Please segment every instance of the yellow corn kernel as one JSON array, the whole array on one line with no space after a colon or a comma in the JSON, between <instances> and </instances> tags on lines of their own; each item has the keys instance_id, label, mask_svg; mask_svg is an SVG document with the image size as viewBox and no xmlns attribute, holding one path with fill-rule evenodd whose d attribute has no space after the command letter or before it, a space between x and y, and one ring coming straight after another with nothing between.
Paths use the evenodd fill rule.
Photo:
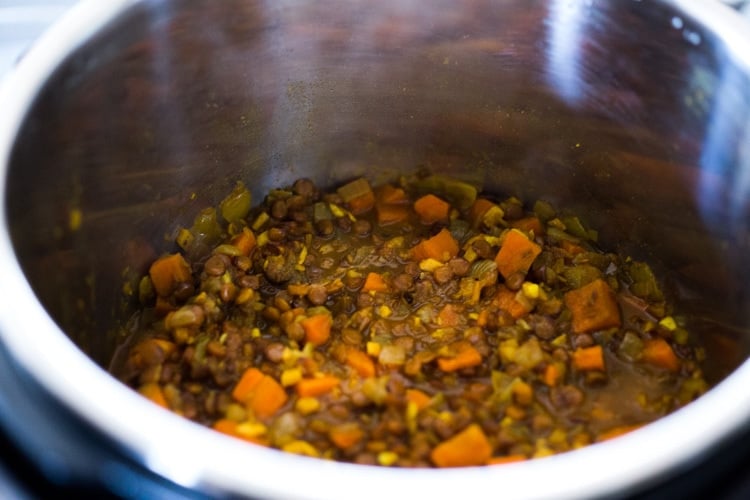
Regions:
<instances>
[{"instance_id":1,"label":"yellow corn kernel","mask_svg":"<svg viewBox=\"0 0 750 500\"><path fill-rule=\"evenodd\" d=\"M518 342L514 339L509 339L501 342L498 348L499 353L502 359L507 362L511 362L515 359L518 348Z\"/></svg>"},{"instance_id":2,"label":"yellow corn kernel","mask_svg":"<svg viewBox=\"0 0 750 500\"><path fill-rule=\"evenodd\" d=\"M532 386L525 382L517 378L517 381L513 384L512 388L512 392L515 400L519 405L526 406L530 405L533 401L534 397L534 392Z\"/></svg>"},{"instance_id":3,"label":"yellow corn kernel","mask_svg":"<svg viewBox=\"0 0 750 500\"><path fill-rule=\"evenodd\" d=\"M531 326L529 325L527 321L522 318L517 319L515 324L525 331L528 332L532 330Z\"/></svg>"},{"instance_id":4,"label":"yellow corn kernel","mask_svg":"<svg viewBox=\"0 0 750 500\"><path fill-rule=\"evenodd\" d=\"M410 420L415 419L416 419L417 415L418 415L419 409L418 405L413 401L409 401L407 405L406 412L406 418Z\"/></svg>"},{"instance_id":5,"label":"yellow corn kernel","mask_svg":"<svg viewBox=\"0 0 750 500\"><path fill-rule=\"evenodd\" d=\"M515 405L511 405L506 408L505 412L505 416L517 421L524 419L526 416L526 411L519 407Z\"/></svg>"},{"instance_id":6,"label":"yellow corn kernel","mask_svg":"<svg viewBox=\"0 0 750 500\"><path fill-rule=\"evenodd\" d=\"M427 272L433 272L438 268L443 266L444 264L438 260L431 258L420 261L419 266L420 270Z\"/></svg>"},{"instance_id":7,"label":"yellow corn kernel","mask_svg":"<svg viewBox=\"0 0 750 500\"><path fill-rule=\"evenodd\" d=\"M571 448L576 449L586 446L591 444L592 440L590 435L584 432L581 432L575 435L574 435L571 441Z\"/></svg>"},{"instance_id":8,"label":"yellow corn kernel","mask_svg":"<svg viewBox=\"0 0 750 500\"><path fill-rule=\"evenodd\" d=\"M557 428L551 432L547 439L550 444L554 446L567 445L567 433L563 429Z\"/></svg>"},{"instance_id":9,"label":"yellow corn kernel","mask_svg":"<svg viewBox=\"0 0 750 500\"><path fill-rule=\"evenodd\" d=\"M240 422L246 419L247 415L247 412L244 406L239 404L233 403L229 403L225 411L225 417L230 420L237 422Z\"/></svg>"},{"instance_id":10,"label":"yellow corn kernel","mask_svg":"<svg viewBox=\"0 0 750 500\"><path fill-rule=\"evenodd\" d=\"M565 334L561 334L553 339L551 342L552 345L556 347L562 347L566 345L567 343L567 335Z\"/></svg>"},{"instance_id":11,"label":"yellow corn kernel","mask_svg":"<svg viewBox=\"0 0 750 500\"><path fill-rule=\"evenodd\" d=\"M535 445L536 449L533 455L533 458L539 458L549 456L554 454L553 450L549 448L545 439L538 439Z\"/></svg>"},{"instance_id":12,"label":"yellow corn kernel","mask_svg":"<svg viewBox=\"0 0 750 500\"><path fill-rule=\"evenodd\" d=\"M515 422L513 419L508 416L504 416L500 423L501 427L508 427L512 426Z\"/></svg>"},{"instance_id":13,"label":"yellow corn kernel","mask_svg":"<svg viewBox=\"0 0 750 500\"><path fill-rule=\"evenodd\" d=\"M241 305L246 303L253 299L255 293L253 289L249 288L242 288L235 301L236 304Z\"/></svg>"},{"instance_id":14,"label":"yellow corn kernel","mask_svg":"<svg viewBox=\"0 0 750 500\"><path fill-rule=\"evenodd\" d=\"M257 232L270 218L270 216L265 212L261 212L255 220L252 225L252 229Z\"/></svg>"},{"instance_id":15,"label":"yellow corn kernel","mask_svg":"<svg viewBox=\"0 0 750 500\"><path fill-rule=\"evenodd\" d=\"M464 259L471 263L473 263L478 257L478 255L473 248L473 247L470 246L464 250Z\"/></svg>"},{"instance_id":16,"label":"yellow corn kernel","mask_svg":"<svg viewBox=\"0 0 750 500\"><path fill-rule=\"evenodd\" d=\"M329 208L334 217L341 218L339 217L344 217L347 213L346 211L337 205L332 203L329 203Z\"/></svg>"},{"instance_id":17,"label":"yellow corn kernel","mask_svg":"<svg viewBox=\"0 0 750 500\"><path fill-rule=\"evenodd\" d=\"M418 418L419 409L416 403L410 400L407 404L405 413L405 417L407 424L408 429L410 433L415 433L418 427L417 416Z\"/></svg>"},{"instance_id":18,"label":"yellow corn kernel","mask_svg":"<svg viewBox=\"0 0 750 500\"><path fill-rule=\"evenodd\" d=\"M352 278L360 278L363 276L362 273L352 269L351 269L347 271L347 277Z\"/></svg>"},{"instance_id":19,"label":"yellow corn kernel","mask_svg":"<svg viewBox=\"0 0 750 500\"><path fill-rule=\"evenodd\" d=\"M309 415L316 412L320 409L320 402L317 398L311 397L303 397L298 399L295 405L295 409L300 413L304 415Z\"/></svg>"},{"instance_id":20,"label":"yellow corn kernel","mask_svg":"<svg viewBox=\"0 0 750 500\"><path fill-rule=\"evenodd\" d=\"M263 233L258 234L257 238L256 243L258 247L262 247L266 245L270 240L267 231L261 232Z\"/></svg>"},{"instance_id":21,"label":"yellow corn kernel","mask_svg":"<svg viewBox=\"0 0 750 500\"><path fill-rule=\"evenodd\" d=\"M251 330L251 335L253 338L257 338L261 336L261 332L259 328L256 327Z\"/></svg>"},{"instance_id":22,"label":"yellow corn kernel","mask_svg":"<svg viewBox=\"0 0 750 500\"><path fill-rule=\"evenodd\" d=\"M262 436L267 433L267 427L261 423L255 422L247 421L241 423L237 425L236 429L237 433L245 437L254 438Z\"/></svg>"},{"instance_id":23,"label":"yellow corn kernel","mask_svg":"<svg viewBox=\"0 0 750 500\"><path fill-rule=\"evenodd\" d=\"M302 378L302 373L301 369L297 368L291 368L283 371L281 375L280 380L282 386L287 387L297 384Z\"/></svg>"},{"instance_id":24,"label":"yellow corn kernel","mask_svg":"<svg viewBox=\"0 0 750 500\"><path fill-rule=\"evenodd\" d=\"M286 444L282 448L283 451L316 458L320 455L317 449L313 447L310 443L300 440L296 440Z\"/></svg>"},{"instance_id":25,"label":"yellow corn kernel","mask_svg":"<svg viewBox=\"0 0 750 500\"><path fill-rule=\"evenodd\" d=\"M500 237L496 236L484 235L482 235L482 239L483 239L492 246L500 246L501 242L502 241Z\"/></svg>"},{"instance_id":26,"label":"yellow corn kernel","mask_svg":"<svg viewBox=\"0 0 750 500\"><path fill-rule=\"evenodd\" d=\"M308 248L305 246L303 246L298 257L297 264L301 266L302 265L303 265L308 255Z\"/></svg>"},{"instance_id":27,"label":"yellow corn kernel","mask_svg":"<svg viewBox=\"0 0 750 500\"><path fill-rule=\"evenodd\" d=\"M366 351L368 355L376 357L380 354L382 348L381 344L380 344L376 342L368 341L366 345Z\"/></svg>"},{"instance_id":28,"label":"yellow corn kernel","mask_svg":"<svg viewBox=\"0 0 750 500\"><path fill-rule=\"evenodd\" d=\"M181 228L176 238L176 243L185 251L192 243L194 239L193 234L189 230L185 228Z\"/></svg>"},{"instance_id":29,"label":"yellow corn kernel","mask_svg":"<svg viewBox=\"0 0 750 500\"><path fill-rule=\"evenodd\" d=\"M540 295L540 288L538 284L530 282L523 282L522 286L522 290L525 297L532 300L538 299Z\"/></svg>"},{"instance_id":30,"label":"yellow corn kernel","mask_svg":"<svg viewBox=\"0 0 750 500\"><path fill-rule=\"evenodd\" d=\"M72 231L76 231L80 228L82 221L83 215L82 211L78 208L73 208L69 214L69 229Z\"/></svg>"},{"instance_id":31,"label":"yellow corn kernel","mask_svg":"<svg viewBox=\"0 0 750 500\"><path fill-rule=\"evenodd\" d=\"M660 325L668 330L673 331L677 328L677 325L673 317L670 316L666 316L668 317L664 317L660 322L659 320L659 325Z\"/></svg>"},{"instance_id":32,"label":"yellow corn kernel","mask_svg":"<svg viewBox=\"0 0 750 500\"><path fill-rule=\"evenodd\" d=\"M393 312L391 308L385 305L381 305L378 309L378 315L383 318L387 318L391 316Z\"/></svg>"},{"instance_id":33,"label":"yellow corn kernel","mask_svg":"<svg viewBox=\"0 0 750 500\"><path fill-rule=\"evenodd\" d=\"M390 466L394 464L398 460L399 456L395 452L387 451L382 451L377 456L377 460L380 465L385 466Z\"/></svg>"},{"instance_id":34,"label":"yellow corn kernel","mask_svg":"<svg viewBox=\"0 0 750 500\"><path fill-rule=\"evenodd\" d=\"M453 422L453 415L451 412L447 411L441 411L437 416L439 419L449 424Z\"/></svg>"}]
</instances>

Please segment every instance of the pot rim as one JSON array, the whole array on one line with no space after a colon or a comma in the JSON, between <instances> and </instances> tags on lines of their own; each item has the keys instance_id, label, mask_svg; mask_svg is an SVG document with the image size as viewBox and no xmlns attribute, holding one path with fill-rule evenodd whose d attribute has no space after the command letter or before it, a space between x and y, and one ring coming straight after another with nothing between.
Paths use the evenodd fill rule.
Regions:
<instances>
[{"instance_id":1,"label":"pot rim","mask_svg":"<svg viewBox=\"0 0 750 500\"><path fill-rule=\"evenodd\" d=\"M584 497L630 491L678 472L745 427L750 410L750 360L746 362L701 398L680 410L623 437L559 455L504 466L409 470L362 466L307 458L241 442L219 434L155 406L115 379L78 349L53 321L34 294L21 269L10 240L5 202L0 207L3 227L0 240L0 282L5 290L13 290L0 301L0 341L20 366L56 400L154 472L183 486L215 493L229 493L264 497L349 499L355 491L360 498L380 498L428 495L439 498L460 497L470 489L472 498L504 496L516 498ZM9 77L0 84L0 106L4 111L0 119L0 190L5 196L11 149L25 116L47 79L65 57L126 10L142 2L138 0L81 1L38 40ZM750 39L745 22L728 8L713 1L673 0L665 2L692 19L700 19L703 26L724 42L736 63L750 71ZM184 450L187 441L191 450L200 450L198 457Z\"/></svg>"}]
</instances>

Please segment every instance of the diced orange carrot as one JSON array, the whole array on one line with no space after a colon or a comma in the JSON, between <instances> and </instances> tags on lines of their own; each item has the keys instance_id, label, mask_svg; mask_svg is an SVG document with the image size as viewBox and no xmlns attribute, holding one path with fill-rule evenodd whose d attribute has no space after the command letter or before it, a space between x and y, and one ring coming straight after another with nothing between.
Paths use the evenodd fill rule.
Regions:
<instances>
[{"instance_id":1,"label":"diced orange carrot","mask_svg":"<svg viewBox=\"0 0 750 500\"><path fill-rule=\"evenodd\" d=\"M359 215L363 214L367 212L373 208L375 204L375 196L373 192L370 192L357 197L350 200L347 204L351 212L355 215Z\"/></svg>"},{"instance_id":2,"label":"diced orange carrot","mask_svg":"<svg viewBox=\"0 0 750 500\"><path fill-rule=\"evenodd\" d=\"M261 418L266 418L272 415L286 403L288 396L284 388L273 378L265 374L255 388L252 396L247 404L249 409L257 416Z\"/></svg>"},{"instance_id":3,"label":"diced orange carrot","mask_svg":"<svg viewBox=\"0 0 750 500\"><path fill-rule=\"evenodd\" d=\"M364 436L364 432L357 423L351 422L347 423L341 424L332 427L329 431L329 438L337 448L344 450L350 448L360 442Z\"/></svg>"},{"instance_id":4,"label":"diced orange carrot","mask_svg":"<svg viewBox=\"0 0 750 500\"><path fill-rule=\"evenodd\" d=\"M641 359L647 363L669 370L667 371L675 372L679 371L681 364L679 359L672 348L667 341L662 338L648 339L644 343Z\"/></svg>"},{"instance_id":5,"label":"diced orange carrot","mask_svg":"<svg viewBox=\"0 0 750 500\"><path fill-rule=\"evenodd\" d=\"M483 327L487 325L489 321L489 310L487 309L482 309L479 313L476 322L477 322L477 326Z\"/></svg>"},{"instance_id":6,"label":"diced orange carrot","mask_svg":"<svg viewBox=\"0 0 750 500\"><path fill-rule=\"evenodd\" d=\"M443 228L439 233L432 237L422 241L413 248L413 254L415 259L420 260L431 258L442 262L446 262L457 255L459 250L458 243L447 229Z\"/></svg>"},{"instance_id":7,"label":"diced orange carrot","mask_svg":"<svg viewBox=\"0 0 750 500\"><path fill-rule=\"evenodd\" d=\"M476 366L482 363L482 357L478 350L469 344L462 341L457 347L455 356L451 357L441 357L437 359L438 367L445 372L451 372L470 367Z\"/></svg>"},{"instance_id":8,"label":"diced orange carrot","mask_svg":"<svg viewBox=\"0 0 750 500\"><path fill-rule=\"evenodd\" d=\"M301 325L305 333L305 337L306 341L315 345L320 345L324 343L329 339L332 325L332 318L330 314L320 313L306 318L301 321Z\"/></svg>"},{"instance_id":9,"label":"diced orange carrot","mask_svg":"<svg viewBox=\"0 0 750 500\"><path fill-rule=\"evenodd\" d=\"M509 226L513 228L518 229L527 233L532 233L536 236L542 235L544 231L544 227L539 218L535 216L530 216L509 222Z\"/></svg>"},{"instance_id":10,"label":"diced orange carrot","mask_svg":"<svg viewBox=\"0 0 750 500\"><path fill-rule=\"evenodd\" d=\"M375 364L368 354L359 350L352 348L347 351L346 356L346 363L351 367L362 377L366 378L375 376L376 372Z\"/></svg>"},{"instance_id":11,"label":"diced orange carrot","mask_svg":"<svg viewBox=\"0 0 750 500\"><path fill-rule=\"evenodd\" d=\"M478 424L471 424L465 429L447 440L443 441L434 448L431 453L431 459L434 464L439 467L454 467L480 465L487 463L491 456L492 448L486 436Z\"/></svg>"},{"instance_id":12,"label":"diced orange carrot","mask_svg":"<svg viewBox=\"0 0 750 500\"><path fill-rule=\"evenodd\" d=\"M389 290L388 284L386 282L384 278L381 274L374 272L370 272L367 276L364 283L362 290L366 292L372 291L379 292L385 292Z\"/></svg>"},{"instance_id":13,"label":"diced orange carrot","mask_svg":"<svg viewBox=\"0 0 750 500\"><path fill-rule=\"evenodd\" d=\"M254 234L251 229L245 227L242 232L233 237L230 243L237 248L243 255L248 256L253 249L255 248L256 244L256 238Z\"/></svg>"},{"instance_id":14,"label":"diced orange carrot","mask_svg":"<svg viewBox=\"0 0 750 500\"><path fill-rule=\"evenodd\" d=\"M340 384L340 379L334 376L326 375L320 377L301 379L296 386L297 394L301 397L316 397L327 393Z\"/></svg>"},{"instance_id":15,"label":"diced orange carrot","mask_svg":"<svg viewBox=\"0 0 750 500\"><path fill-rule=\"evenodd\" d=\"M387 225L402 221L408 218L409 214L409 209L408 205L409 201L408 197L402 188L395 187L390 184L385 184L375 189L376 201L375 207L379 225Z\"/></svg>"},{"instance_id":16,"label":"diced orange carrot","mask_svg":"<svg viewBox=\"0 0 750 500\"><path fill-rule=\"evenodd\" d=\"M393 205L394 204L404 204L408 203L408 197L403 189L399 187L396 187L390 184L384 184L376 188L376 198L378 203Z\"/></svg>"},{"instance_id":17,"label":"diced orange carrot","mask_svg":"<svg viewBox=\"0 0 750 500\"><path fill-rule=\"evenodd\" d=\"M519 454L513 454L511 455L492 457L487 461L487 465L500 465L524 461L528 459L525 455Z\"/></svg>"},{"instance_id":18,"label":"diced orange carrot","mask_svg":"<svg viewBox=\"0 0 750 500\"><path fill-rule=\"evenodd\" d=\"M232 392L232 397L236 400L243 403L247 402L252 396L257 386L265 375L258 368L251 367L246 369Z\"/></svg>"},{"instance_id":19,"label":"diced orange carrot","mask_svg":"<svg viewBox=\"0 0 750 500\"><path fill-rule=\"evenodd\" d=\"M579 254L585 252L585 249L581 246L573 242L566 240L562 240L560 243L560 247L572 256L578 255Z\"/></svg>"},{"instance_id":20,"label":"diced orange carrot","mask_svg":"<svg viewBox=\"0 0 750 500\"><path fill-rule=\"evenodd\" d=\"M342 198L349 208L352 213L356 215L362 214L373 208L376 200L375 195L368 181L364 178L360 178L346 184L337 189L337 192Z\"/></svg>"},{"instance_id":21,"label":"diced orange carrot","mask_svg":"<svg viewBox=\"0 0 750 500\"><path fill-rule=\"evenodd\" d=\"M605 367L604 364L603 350L601 345L594 345L594 346L576 349L572 354L571 358L573 367L580 371L603 371Z\"/></svg>"},{"instance_id":22,"label":"diced orange carrot","mask_svg":"<svg viewBox=\"0 0 750 500\"><path fill-rule=\"evenodd\" d=\"M229 419L223 418L216 421L212 426L213 429L228 435L236 436L236 428L238 423Z\"/></svg>"},{"instance_id":23,"label":"diced orange carrot","mask_svg":"<svg viewBox=\"0 0 750 500\"><path fill-rule=\"evenodd\" d=\"M169 409L169 407L163 392L160 386L156 383L146 383L139 388L138 392L150 400L154 403L164 408Z\"/></svg>"},{"instance_id":24,"label":"diced orange carrot","mask_svg":"<svg viewBox=\"0 0 750 500\"><path fill-rule=\"evenodd\" d=\"M154 308L154 312L157 317L161 317L165 316L170 312L176 309L176 306L170 302L170 300L164 297L157 295Z\"/></svg>"},{"instance_id":25,"label":"diced orange carrot","mask_svg":"<svg viewBox=\"0 0 750 500\"><path fill-rule=\"evenodd\" d=\"M617 327L621 326L621 317L615 294L607 282L601 279L597 279L580 288L567 292L564 297L565 304L572 313L572 328L575 333L586 333L606 328Z\"/></svg>"},{"instance_id":26,"label":"diced orange carrot","mask_svg":"<svg viewBox=\"0 0 750 500\"><path fill-rule=\"evenodd\" d=\"M516 229L512 229L505 234L502 242L501 247L495 258L499 271L506 279L510 276L518 272L525 274L541 251L541 247L537 244L529 239L524 233Z\"/></svg>"},{"instance_id":27,"label":"diced orange carrot","mask_svg":"<svg viewBox=\"0 0 750 500\"><path fill-rule=\"evenodd\" d=\"M468 218L474 228L478 228L481 224L485 214L489 211L489 209L496 206L496 204L487 199L483 198L477 198L470 209L468 216Z\"/></svg>"},{"instance_id":28,"label":"diced orange carrot","mask_svg":"<svg viewBox=\"0 0 750 500\"><path fill-rule=\"evenodd\" d=\"M515 319L519 319L527 314L531 311L530 305L524 302L520 302L516 297L517 293L512 291L506 287L501 285L498 289L497 294L497 304L499 308L505 311Z\"/></svg>"},{"instance_id":29,"label":"diced orange carrot","mask_svg":"<svg viewBox=\"0 0 750 500\"><path fill-rule=\"evenodd\" d=\"M149 271L149 275L155 291L159 296L166 297L172 293L176 284L184 282L189 282L192 278L190 267L181 254L175 253L160 258L151 264Z\"/></svg>"},{"instance_id":30,"label":"diced orange carrot","mask_svg":"<svg viewBox=\"0 0 750 500\"><path fill-rule=\"evenodd\" d=\"M419 216L421 221L426 224L430 224L442 221L447 221L450 213L450 204L443 200L432 194L427 194L416 200L414 204L414 210Z\"/></svg>"},{"instance_id":31,"label":"diced orange carrot","mask_svg":"<svg viewBox=\"0 0 750 500\"><path fill-rule=\"evenodd\" d=\"M406 389L406 398L407 402L414 403L418 410L421 410L427 407L431 403L432 399L431 397L422 391L417 389Z\"/></svg>"},{"instance_id":32,"label":"diced orange carrot","mask_svg":"<svg viewBox=\"0 0 750 500\"><path fill-rule=\"evenodd\" d=\"M544 371L542 375L542 380L547 386L552 387L557 385L560 381L561 375L559 368L555 364L551 363L546 366Z\"/></svg>"},{"instance_id":33,"label":"diced orange carrot","mask_svg":"<svg viewBox=\"0 0 750 500\"><path fill-rule=\"evenodd\" d=\"M445 327L453 327L458 326L461 316L457 310L457 308L451 304L446 304L440 311L438 314L438 325Z\"/></svg>"},{"instance_id":34,"label":"diced orange carrot","mask_svg":"<svg viewBox=\"0 0 750 500\"><path fill-rule=\"evenodd\" d=\"M596 439L597 442L605 441L611 439L618 437L633 431L641 427L644 424L634 424L632 425L623 425L615 427L604 432L599 434Z\"/></svg>"},{"instance_id":35,"label":"diced orange carrot","mask_svg":"<svg viewBox=\"0 0 750 500\"><path fill-rule=\"evenodd\" d=\"M408 218L409 212L408 208L406 206L398 204L392 204L378 203L376 204L377 220L379 225L383 226L400 222Z\"/></svg>"}]
</instances>

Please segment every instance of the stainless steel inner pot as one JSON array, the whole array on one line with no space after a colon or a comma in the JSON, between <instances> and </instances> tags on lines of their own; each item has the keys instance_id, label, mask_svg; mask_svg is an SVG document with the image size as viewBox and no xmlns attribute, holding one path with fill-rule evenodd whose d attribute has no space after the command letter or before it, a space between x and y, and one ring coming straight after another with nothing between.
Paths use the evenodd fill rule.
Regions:
<instances>
[{"instance_id":1,"label":"stainless steel inner pot","mask_svg":"<svg viewBox=\"0 0 750 500\"><path fill-rule=\"evenodd\" d=\"M743 20L715 1L598 0L465 0L461 2L240 0L210 1L84 1L30 51L0 93L0 158L2 162L3 230L0 242L0 346L20 376L126 455L164 478L201 492L283 498L424 497L578 497L633 493L668 479L744 429L750 418L750 331L748 199L750 183L750 36ZM466 179L491 192L532 200L543 198L578 215L600 231L602 246L648 260L697 319L694 325L708 351L707 373L718 386L687 408L622 438L558 456L505 466L448 470L390 470L304 458L237 442L158 409L109 376L106 371L131 311L124 293L157 254L172 249L174 232L205 206L215 205L238 179L248 184L257 202L265 191L305 176L326 187L363 175L377 181L422 168Z\"/></svg>"}]
</instances>

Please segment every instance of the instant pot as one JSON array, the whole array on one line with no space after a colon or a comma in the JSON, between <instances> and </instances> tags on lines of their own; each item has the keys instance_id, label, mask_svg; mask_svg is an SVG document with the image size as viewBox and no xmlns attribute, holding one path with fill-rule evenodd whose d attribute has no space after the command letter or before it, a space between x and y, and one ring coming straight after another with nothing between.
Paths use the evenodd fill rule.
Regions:
<instances>
[{"instance_id":1,"label":"instant pot","mask_svg":"<svg viewBox=\"0 0 750 500\"><path fill-rule=\"evenodd\" d=\"M750 305L750 265L750 30L739 14L712 0L532 0L465 0L461 2L244 0L208 1L82 1L40 39L5 80L0 95L0 151L3 231L0 237L0 410L4 466L0 479L32 496L55 494L129 497L372 498L413 496L493 498L704 497L745 498L750 492ZM586 216L589 226L600 228L602 245L651 262L700 321L697 327L708 353L706 372L716 386L692 404L627 436L565 454L509 465L447 470L404 470L329 462L286 454L225 437L156 407L107 374L108 365L125 335L132 308L125 293L157 254L170 248L175 229L189 222L202 207L216 204L239 178L256 196L304 176L325 187L363 174L378 180L423 167L526 199L544 198Z\"/></svg>"}]
</instances>

